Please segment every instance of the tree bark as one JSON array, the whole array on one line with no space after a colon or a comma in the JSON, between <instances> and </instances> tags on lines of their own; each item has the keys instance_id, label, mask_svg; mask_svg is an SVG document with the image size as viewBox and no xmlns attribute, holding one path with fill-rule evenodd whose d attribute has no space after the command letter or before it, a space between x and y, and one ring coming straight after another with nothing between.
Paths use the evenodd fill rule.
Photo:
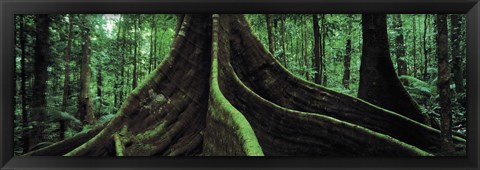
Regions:
<instances>
[{"instance_id":1,"label":"tree bark","mask_svg":"<svg viewBox=\"0 0 480 170\"><path fill-rule=\"evenodd\" d=\"M34 70L33 95L36 100L32 100L32 107L31 120L32 128L30 132L29 142L30 141L29 147L33 147L38 144L44 141L44 134L45 126L44 122L45 120L47 103L46 100L46 94L47 84L48 74L47 69L50 55L49 38L50 35L49 28L51 20L48 15L41 14L43 15L36 15L35 19L36 29L36 38L34 50Z\"/></svg>"},{"instance_id":2,"label":"tree bark","mask_svg":"<svg viewBox=\"0 0 480 170\"><path fill-rule=\"evenodd\" d=\"M403 31L403 26L401 16L400 14L395 14L394 17L394 25L393 23L394 29L398 34L395 38L396 60L397 64L398 76L405 75L407 74L407 65L406 61L404 40Z\"/></svg>"},{"instance_id":3,"label":"tree bark","mask_svg":"<svg viewBox=\"0 0 480 170\"><path fill-rule=\"evenodd\" d=\"M358 97L379 106L398 113L421 123L430 124L427 116L422 114L416 102L412 99L403 86L395 73L390 57L387 34L386 19L386 15L373 15L363 14L362 19L363 44L360 70L360 79Z\"/></svg>"},{"instance_id":4,"label":"tree bark","mask_svg":"<svg viewBox=\"0 0 480 170\"><path fill-rule=\"evenodd\" d=\"M461 37L460 39L461 31L461 17L457 14L452 14L451 16L450 14L451 32L450 36L451 35L450 39L451 43L451 51L453 63L452 67L453 73L453 78L455 85L455 89L457 93L461 93L466 91L465 90L463 81L462 66L462 56L460 52L460 43Z\"/></svg>"},{"instance_id":5,"label":"tree bark","mask_svg":"<svg viewBox=\"0 0 480 170\"><path fill-rule=\"evenodd\" d=\"M448 155L454 152L454 149L452 135L452 120L451 105L450 78L450 74L448 60L448 39L447 18L447 14L436 14L436 26L437 34L436 38L438 67L438 72L437 89L440 96L440 100L441 130L441 150L443 155Z\"/></svg>"}]
</instances>

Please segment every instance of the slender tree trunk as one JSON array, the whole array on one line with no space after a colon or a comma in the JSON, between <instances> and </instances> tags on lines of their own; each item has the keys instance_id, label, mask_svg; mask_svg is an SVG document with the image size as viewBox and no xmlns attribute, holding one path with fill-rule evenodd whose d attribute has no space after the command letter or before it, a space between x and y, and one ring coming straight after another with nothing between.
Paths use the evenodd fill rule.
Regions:
<instances>
[{"instance_id":1,"label":"slender tree trunk","mask_svg":"<svg viewBox=\"0 0 480 170\"><path fill-rule=\"evenodd\" d=\"M308 49L307 40L308 39L307 34L306 21L304 17L304 16L301 17L302 29L301 27L302 33L302 50L303 66L304 70L303 68L304 75L306 80L309 80L309 68L310 68L308 64L307 55L307 47Z\"/></svg>"},{"instance_id":2,"label":"slender tree trunk","mask_svg":"<svg viewBox=\"0 0 480 170\"><path fill-rule=\"evenodd\" d=\"M320 57L321 69L320 75L322 78L323 79L322 82L324 86L327 86L327 79L325 59L326 49L325 51L326 43L325 45L327 29L325 23L326 18L325 14L321 14L322 17L321 22L321 42L322 40L320 47L321 45L321 53Z\"/></svg>"},{"instance_id":3,"label":"slender tree trunk","mask_svg":"<svg viewBox=\"0 0 480 170\"><path fill-rule=\"evenodd\" d=\"M400 14L396 14L395 16L394 14L394 25L393 23L394 28L397 33L397 37L395 39L397 67L398 73L399 76L408 74L407 73L407 65L405 57L405 52L404 39L402 25L403 25L402 22L401 16Z\"/></svg>"},{"instance_id":4,"label":"slender tree trunk","mask_svg":"<svg viewBox=\"0 0 480 170\"><path fill-rule=\"evenodd\" d=\"M436 14L436 24L437 34L436 38L438 66L438 72L437 89L440 96L440 100L441 130L441 152L445 155L449 155L454 152L454 149L452 135L452 123L451 104L450 97L451 99L450 88L450 74L448 60L448 41L447 18L447 14Z\"/></svg>"},{"instance_id":5,"label":"slender tree trunk","mask_svg":"<svg viewBox=\"0 0 480 170\"><path fill-rule=\"evenodd\" d=\"M412 51L413 61L413 76L416 77L417 77L417 65L416 63L417 59L417 55L416 38L416 23L417 25L416 19L416 15L415 15L413 16L412 17L412 24L413 40L413 47Z\"/></svg>"},{"instance_id":6,"label":"slender tree trunk","mask_svg":"<svg viewBox=\"0 0 480 170\"><path fill-rule=\"evenodd\" d=\"M346 48L346 52L344 60L344 67L343 82L343 86L347 89L349 88L350 80L350 71L351 53L351 39L347 39Z\"/></svg>"},{"instance_id":7,"label":"slender tree trunk","mask_svg":"<svg viewBox=\"0 0 480 170\"><path fill-rule=\"evenodd\" d=\"M153 46L154 28L154 24L155 26L154 20L155 19L151 18L152 19L151 23L150 38L150 51L149 56L150 54L149 58L148 69L148 73L149 75L152 69L153 56L154 56Z\"/></svg>"},{"instance_id":8,"label":"slender tree trunk","mask_svg":"<svg viewBox=\"0 0 480 170\"><path fill-rule=\"evenodd\" d=\"M269 43L269 50L272 55L275 55L275 45L274 47L275 42L272 28L272 24L271 15L269 14L265 14L267 26L267 31Z\"/></svg>"},{"instance_id":9,"label":"slender tree trunk","mask_svg":"<svg viewBox=\"0 0 480 170\"><path fill-rule=\"evenodd\" d=\"M318 14L313 14L313 19L314 45L314 52L313 50L314 55L314 59L313 66L315 71L314 72L314 82L318 84L322 84L321 72L322 68L321 69L321 64L320 57L321 59L320 52L320 39L319 26L318 21L319 23Z\"/></svg>"},{"instance_id":10,"label":"slender tree trunk","mask_svg":"<svg viewBox=\"0 0 480 170\"><path fill-rule=\"evenodd\" d=\"M120 93L119 100L122 101L123 101L124 97L125 85L125 60L127 52L126 47L126 35L128 24L128 18L127 18L124 16L122 16L124 24L123 28L122 43L122 48L121 53L122 51L121 68L121 78L120 89Z\"/></svg>"},{"instance_id":11,"label":"slender tree trunk","mask_svg":"<svg viewBox=\"0 0 480 170\"><path fill-rule=\"evenodd\" d=\"M133 72L132 89L135 89L137 86L137 59L138 39L137 31L138 19L138 15L136 15L134 21L134 52L133 67L134 65Z\"/></svg>"},{"instance_id":12,"label":"slender tree trunk","mask_svg":"<svg viewBox=\"0 0 480 170\"><path fill-rule=\"evenodd\" d=\"M363 42L360 71L360 79L358 97L376 105L395 112L422 123L429 124L429 120L420 110L417 104L410 96L402 85L395 72L390 56L387 34L386 14L362 14L362 21Z\"/></svg>"},{"instance_id":13,"label":"slender tree trunk","mask_svg":"<svg viewBox=\"0 0 480 170\"><path fill-rule=\"evenodd\" d=\"M103 81L102 72L102 63L100 62L97 66L97 78L96 76L97 83L96 81L97 85L97 96L99 100L99 108L97 109L101 110L102 108L103 103L102 96Z\"/></svg>"},{"instance_id":14,"label":"slender tree trunk","mask_svg":"<svg viewBox=\"0 0 480 170\"><path fill-rule=\"evenodd\" d=\"M67 111L68 103L69 92L70 86L69 87L70 75L70 62L71 54L72 42L73 22L72 16L71 13L68 17L69 22L68 33L67 47L66 51L64 67L65 67L64 74L64 85L63 89L62 108L62 112L66 112ZM65 137L66 126L66 122L62 119L59 123L60 125L59 134L60 140L63 140Z\"/></svg>"},{"instance_id":15,"label":"slender tree trunk","mask_svg":"<svg viewBox=\"0 0 480 170\"><path fill-rule=\"evenodd\" d=\"M427 24L428 14L425 14L424 21L423 44L424 60L424 65L423 76L423 80L427 80L428 72L427 74L428 66L428 59L427 42L427 38L426 40L427 34Z\"/></svg>"},{"instance_id":16,"label":"slender tree trunk","mask_svg":"<svg viewBox=\"0 0 480 170\"><path fill-rule=\"evenodd\" d=\"M288 65L286 56L285 52L286 54L285 41L285 30L286 32L285 25L285 18L286 20L285 14L281 14L281 44L282 48L281 59L282 60L285 67L286 68L288 68Z\"/></svg>"},{"instance_id":17,"label":"slender tree trunk","mask_svg":"<svg viewBox=\"0 0 480 170\"><path fill-rule=\"evenodd\" d=\"M153 44L153 70L157 67L156 62L157 64L157 59L159 56L157 53L157 32L156 19L156 15L153 15L153 24L154 22L153 29L153 33L154 31L153 36L154 37Z\"/></svg>"},{"instance_id":18,"label":"slender tree trunk","mask_svg":"<svg viewBox=\"0 0 480 170\"><path fill-rule=\"evenodd\" d=\"M20 92L22 104L21 106L22 122L23 131L22 134L22 143L23 153L27 153L29 150L29 138L28 131L30 130L27 130L29 121L28 116L27 107L26 86L26 72L25 68L26 64L26 35L25 20L25 16L21 15L20 16L20 40L21 58L20 62L21 68L21 78L20 76L21 83Z\"/></svg>"},{"instance_id":19,"label":"slender tree trunk","mask_svg":"<svg viewBox=\"0 0 480 170\"><path fill-rule=\"evenodd\" d=\"M48 72L47 70L50 53L49 46L49 39L50 35L49 28L51 20L48 15L43 14L41 15L36 15L35 19L36 27L36 38L34 50L35 51L34 58L34 73L33 92L33 96L36 100L32 100L32 119L29 123L33 126L31 130L30 137L30 142L29 147L33 147L38 144L44 141L44 137L46 109L47 103L46 98L46 94L48 76Z\"/></svg>"},{"instance_id":20,"label":"slender tree trunk","mask_svg":"<svg viewBox=\"0 0 480 170\"><path fill-rule=\"evenodd\" d=\"M115 44L117 48L115 49L118 51L118 55L123 57L123 53L122 50L123 50L120 44L121 44L121 32L122 28L120 24L122 23L119 21L116 26L117 26L118 30L117 28L116 40ZM121 92L120 90L121 78L117 78L116 80L115 78L114 91L114 107L117 107L119 102L119 96ZM118 71L120 72L116 72L117 75L121 74L121 70ZM123 64L122 66L119 67L123 67ZM122 18L121 16L120 18Z\"/></svg>"},{"instance_id":21,"label":"slender tree trunk","mask_svg":"<svg viewBox=\"0 0 480 170\"><path fill-rule=\"evenodd\" d=\"M344 68L343 81L342 81L344 88L349 89L350 79L350 71L351 55L352 45L351 41L352 31L352 21L353 23L352 15L349 15L348 34L349 37L348 38L346 44L345 51L344 64Z\"/></svg>"},{"instance_id":22,"label":"slender tree trunk","mask_svg":"<svg viewBox=\"0 0 480 170\"><path fill-rule=\"evenodd\" d=\"M89 92L91 73L89 64L90 62L90 33L88 26L86 26L87 22L87 16L83 15L82 18L82 28L81 32L82 36L82 54L81 63L80 86L80 95L78 107L78 118L84 122L91 124L95 124L95 117L93 111L93 104Z\"/></svg>"},{"instance_id":23,"label":"slender tree trunk","mask_svg":"<svg viewBox=\"0 0 480 170\"><path fill-rule=\"evenodd\" d=\"M457 14L452 14L450 19L451 27L451 34L450 40L452 44L451 47L451 51L453 62L453 67L452 65L453 73L453 79L455 84L455 88L457 93L461 93L465 91L463 80L462 69L462 56L460 52L460 45L461 23L461 17Z\"/></svg>"}]
</instances>

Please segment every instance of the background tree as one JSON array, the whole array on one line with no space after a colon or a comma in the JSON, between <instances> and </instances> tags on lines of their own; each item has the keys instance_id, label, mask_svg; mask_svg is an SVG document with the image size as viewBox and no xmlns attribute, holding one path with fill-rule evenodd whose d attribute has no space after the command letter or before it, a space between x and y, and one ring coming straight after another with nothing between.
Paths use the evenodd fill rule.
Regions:
<instances>
[{"instance_id":1,"label":"background tree","mask_svg":"<svg viewBox=\"0 0 480 170\"><path fill-rule=\"evenodd\" d=\"M441 130L442 142L441 140L442 153L446 155L453 153L454 149L452 137L452 124L451 103L450 99L451 95L450 88L450 72L448 62L448 41L447 18L447 14L437 14L436 19L436 27L437 35L436 39L437 47L438 73L437 87L439 92L440 98L440 102L441 110L440 108L441 122Z\"/></svg>"},{"instance_id":2,"label":"background tree","mask_svg":"<svg viewBox=\"0 0 480 170\"><path fill-rule=\"evenodd\" d=\"M462 23L461 18L458 14L452 14L453 15L450 15L451 34L450 32L451 50L452 57L453 63L452 61L453 79L455 84L455 88L457 93L465 92L463 80L462 61L463 56L459 53L461 52L460 45L460 41L461 27Z\"/></svg>"},{"instance_id":3,"label":"background tree","mask_svg":"<svg viewBox=\"0 0 480 170\"><path fill-rule=\"evenodd\" d=\"M267 27L268 36L269 44L268 42L269 46L269 49L272 54L275 54L275 43L272 27L272 23L271 14L265 14L266 21Z\"/></svg>"},{"instance_id":4,"label":"background tree","mask_svg":"<svg viewBox=\"0 0 480 170\"><path fill-rule=\"evenodd\" d=\"M80 80L80 95L78 105L78 112L77 114L79 119L85 122L90 124L94 124L96 120L95 115L93 112L93 102L89 91L90 87L91 76L90 59L90 28L87 26L88 22L87 16L83 14L82 19L82 26L83 26L81 31L82 43L81 49L82 49L81 67Z\"/></svg>"},{"instance_id":5,"label":"background tree","mask_svg":"<svg viewBox=\"0 0 480 170\"><path fill-rule=\"evenodd\" d=\"M51 20L48 15L41 14L43 15L36 15L35 19L36 29L36 38L34 50L35 50L34 59L34 71L33 96L35 96L35 100L32 100L32 118L30 122L33 126L31 130L29 139L30 143L29 146L33 147L40 143L44 141L44 136L45 124L42 122L45 121L47 105L46 97L47 81L48 78L47 69L49 61L50 51L50 46L49 39L50 33L49 28Z\"/></svg>"},{"instance_id":6,"label":"background tree","mask_svg":"<svg viewBox=\"0 0 480 170\"><path fill-rule=\"evenodd\" d=\"M411 97L400 82L395 72L390 56L387 33L386 14L362 14L363 47L362 52L360 72L360 81L358 93L358 97L381 107L391 110L422 123L429 124L428 118L422 114L415 101Z\"/></svg>"},{"instance_id":7,"label":"background tree","mask_svg":"<svg viewBox=\"0 0 480 170\"><path fill-rule=\"evenodd\" d=\"M313 51L314 57L314 62L313 67L315 71L314 72L314 82L318 84L322 84L322 77L321 79L322 73L321 75L322 71L321 61L322 61L320 53L320 47L321 49L320 41L320 37L318 20L318 16L317 14L313 14L313 19L314 45L314 53Z\"/></svg>"},{"instance_id":8,"label":"background tree","mask_svg":"<svg viewBox=\"0 0 480 170\"><path fill-rule=\"evenodd\" d=\"M65 57L64 70L64 84L63 89L62 108L61 112L66 112L69 105L68 104L69 92L70 86L69 88L70 74L70 62L72 46L73 30L73 20L71 15L68 15L68 36L66 53ZM59 122L60 124L60 131L59 129L60 136L60 140L63 140L65 137L66 126L66 122L67 121L63 120Z\"/></svg>"},{"instance_id":9,"label":"background tree","mask_svg":"<svg viewBox=\"0 0 480 170\"><path fill-rule=\"evenodd\" d=\"M348 33L348 37L346 43L345 52L344 65L343 82L343 86L347 89L349 88L350 80L350 68L351 62L352 44L352 38L351 40L352 32L352 16L349 16Z\"/></svg>"},{"instance_id":10,"label":"background tree","mask_svg":"<svg viewBox=\"0 0 480 170\"><path fill-rule=\"evenodd\" d=\"M393 15L394 17L394 22L393 26L395 31L396 31L397 35L395 38L395 46L396 54L395 52L397 62L397 66L398 74L399 76L408 74L407 73L407 65L405 56L405 52L404 39L402 24L402 19L400 14Z\"/></svg>"}]
</instances>

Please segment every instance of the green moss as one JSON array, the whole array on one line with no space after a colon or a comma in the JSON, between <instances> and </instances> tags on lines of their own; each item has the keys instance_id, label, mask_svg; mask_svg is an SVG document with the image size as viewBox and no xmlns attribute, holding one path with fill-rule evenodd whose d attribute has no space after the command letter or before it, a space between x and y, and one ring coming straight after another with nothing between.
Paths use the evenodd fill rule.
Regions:
<instances>
[{"instance_id":1,"label":"green moss","mask_svg":"<svg viewBox=\"0 0 480 170\"><path fill-rule=\"evenodd\" d=\"M218 32L215 31L215 25L218 26L218 21L214 19L214 28L212 48L212 62L210 84L211 84L210 89L210 103L209 110L213 118L222 120L231 123L232 128L235 132L240 138L242 146L244 151L247 156L264 156L263 152L256 136L250 124L247 120L224 96L221 91L219 87L218 80L218 39ZM218 15L214 15L213 17L218 17Z\"/></svg>"},{"instance_id":2,"label":"green moss","mask_svg":"<svg viewBox=\"0 0 480 170\"><path fill-rule=\"evenodd\" d=\"M148 140L154 138L160 134L165 133L167 129L166 127L166 123L164 122L162 122L162 123L154 128L146 131L140 134L136 135L138 141Z\"/></svg>"}]
</instances>

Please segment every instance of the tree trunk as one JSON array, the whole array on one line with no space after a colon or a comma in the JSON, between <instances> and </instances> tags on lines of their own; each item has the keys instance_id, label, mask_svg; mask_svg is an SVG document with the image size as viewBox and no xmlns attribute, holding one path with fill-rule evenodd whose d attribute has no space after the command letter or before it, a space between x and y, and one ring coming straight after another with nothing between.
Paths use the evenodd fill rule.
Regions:
<instances>
[{"instance_id":1,"label":"tree trunk","mask_svg":"<svg viewBox=\"0 0 480 170\"><path fill-rule=\"evenodd\" d=\"M124 23L123 27L122 44L122 48L121 53L122 51L121 68L121 76L120 91L119 100L121 101L125 100L123 98L125 86L125 65L125 60L127 52L126 41L126 34L128 26L128 18L127 18L124 16L122 16L123 21Z\"/></svg>"},{"instance_id":2,"label":"tree trunk","mask_svg":"<svg viewBox=\"0 0 480 170\"><path fill-rule=\"evenodd\" d=\"M69 22L68 31L67 48L66 51L64 67L65 67L64 74L63 99L62 97L62 112L66 112L67 111L69 94L70 85L69 87L70 79L70 60L71 56L72 40L73 24L73 20L72 15L69 15L68 18ZM67 123L63 120L59 121L60 126L59 133L60 133L59 137L61 141L65 138L66 124Z\"/></svg>"},{"instance_id":3,"label":"tree trunk","mask_svg":"<svg viewBox=\"0 0 480 170\"><path fill-rule=\"evenodd\" d=\"M87 16L83 15L81 19L82 21L81 25L82 45L81 71L80 76L80 94L78 106L78 119L89 124L95 124L95 116L93 112L93 102L89 93L91 73L89 63L90 65L90 29L87 25Z\"/></svg>"},{"instance_id":4,"label":"tree trunk","mask_svg":"<svg viewBox=\"0 0 480 170\"><path fill-rule=\"evenodd\" d=\"M318 21L319 23L318 14L313 14L313 28L314 36L313 34L314 40L314 52L313 50L314 58L313 62L314 74L314 82L318 84L322 84L321 71L322 70L320 58L321 58L320 53L320 39L319 26Z\"/></svg>"},{"instance_id":5,"label":"tree trunk","mask_svg":"<svg viewBox=\"0 0 480 170\"><path fill-rule=\"evenodd\" d=\"M438 72L437 89L440 96L440 100L441 130L441 150L443 155L448 155L453 153L454 149L452 135L452 118L451 107L450 80L450 74L448 60L448 39L447 18L447 14L436 14L436 26L437 34L436 38L438 66Z\"/></svg>"},{"instance_id":6,"label":"tree trunk","mask_svg":"<svg viewBox=\"0 0 480 170\"><path fill-rule=\"evenodd\" d=\"M346 51L344 59L344 67L343 82L343 86L347 89L349 88L350 80L350 70L351 52L351 39L347 39L346 47Z\"/></svg>"},{"instance_id":7,"label":"tree trunk","mask_svg":"<svg viewBox=\"0 0 480 170\"><path fill-rule=\"evenodd\" d=\"M285 41L285 34L286 30L285 25L286 14L281 14L281 43L280 41L282 48L281 59L283 62L285 68L288 68L288 65L286 56L285 52L286 54Z\"/></svg>"},{"instance_id":8,"label":"tree trunk","mask_svg":"<svg viewBox=\"0 0 480 170\"><path fill-rule=\"evenodd\" d=\"M133 76L132 85L132 89L135 89L137 86L138 77L137 68L137 57L138 43L138 35L137 31L138 23L138 15L135 15L134 22L134 53L133 58L134 56L133 63L133 73L132 71Z\"/></svg>"},{"instance_id":9,"label":"tree trunk","mask_svg":"<svg viewBox=\"0 0 480 170\"><path fill-rule=\"evenodd\" d=\"M349 14L348 35L349 36L346 43L345 52L344 63L344 68L343 81L342 81L344 88L349 89L350 79L350 69L351 57L352 45L351 41L352 33L352 28L353 16Z\"/></svg>"},{"instance_id":10,"label":"tree trunk","mask_svg":"<svg viewBox=\"0 0 480 170\"><path fill-rule=\"evenodd\" d=\"M430 124L427 116L422 114L416 102L412 99L403 86L395 73L392 62L390 58L389 48L387 34L386 19L386 15L374 15L362 14L362 21L363 43L360 71L360 79L358 97L376 105L398 113L421 123Z\"/></svg>"},{"instance_id":11,"label":"tree trunk","mask_svg":"<svg viewBox=\"0 0 480 170\"><path fill-rule=\"evenodd\" d=\"M302 29L301 27L302 33L302 48L303 66L303 70L305 78L308 82L310 76L309 73L310 66L309 66L307 58L308 53L307 48L308 48L307 41L308 37L307 36L307 32L306 21L304 17L302 15L301 21L302 19Z\"/></svg>"},{"instance_id":12,"label":"tree trunk","mask_svg":"<svg viewBox=\"0 0 480 170\"><path fill-rule=\"evenodd\" d=\"M326 58L326 52L325 48L326 46L326 42L325 44L327 34L327 30L325 22L326 18L325 19L325 14L321 14L322 17L321 22L321 38L320 36L321 41L322 41L320 46L321 48L321 53L320 57L321 69L320 75L322 78L322 82L324 86L327 86L327 80L326 67L325 60L326 62L325 56Z\"/></svg>"},{"instance_id":13,"label":"tree trunk","mask_svg":"<svg viewBox=\"0 0 480 170\"><path fill-rule=\"evenodd\" d=\"M36 100L32 100L32 105L31 122L33 126L31 130L29 139L30 143L29 145L31 148L40 143L44 141L44 134L45 126L44 122L45 120L47 103L46 100L47 79L48 74L47 70L50 53L49 38L50 35L49 28L51 20L48 15L36 15L35 19L36 29L36 38L34 50L35 51L34 58L34 70L33 95Z\"/></svg>"},{"instance_id":14,"label":"tree trunk","mask_svg":"<svg viewBox=\"0 0 480 170\"><path fill-rule=\"evenodd\" d=\"M423 43L424 61L423 79L425 81L427 80L428 72L427 73L428 67L428 59L427 36L427 26L428 14L425 14L424 19L424 26Z\"/></svg>"},{"instance_id":15,"label":"tree trunk","mask_svg":"<svg viewBox=\"0 0 480 170\"><path fill-rule=\"evenodd\" d=\"M461 31L461 17L457 14L452 14L451 16L450 14L451 32L450 36L451 34L450 40L452 44L451 45L451 51L453 63L452 69L453 71L453 78L455 85L455 89L457 93L461 93L465 91L463 80L462 67L462 56L460 52L460 43L461 37L460 39Z\"/></svg>"},{"instance_id":16,"label":"tree trunk","mask_svg":"<svg viewBox=\"0 0 480 170\"><path fill-rule=\"evenodd\" d=\"M150 46L148 67L148 73L149 75L152 69L152 67L153 63L152 65L154 54L153 46L154 40L154 27L155 25L154 20L155 19L151 18L152 19L151 23L150 38Z\"/></svg>"},{"instance_id":17,"label":"tree trunk","mask_svg":"<svg viewBox=\"0 0 480 170\"><path fill-rule=\"evenodd\" d=\"M417 23L416 20L416 16L412 16L412 21L413 43L412 53L413 59L413 76L416 77L417 77L417 65L416 63L417 59L417 55L416 38L416 27Z\"/></svg>"},{"instance_id":18,"label":"tree trunk","mask_svg":"<svg viewBox=\"0 0 480 170\"><path fill-rule=\"evenodd\" d=\"M269 14L265 14L267 27L267 31L269 44L269 50L272 55L275 55L275 42L272 28L272 24L271 15Z\"/></svg>"},{"instance_id":19,"label":"tree trunk","mask_svg":"<svg viewBox=\"0 0 480 170\"><path fill-rule=\"evenodd\" d=\"M98 97L99 103L98 101L99 105L98 111L99 110L103 109L102 108L103 103L102 96L103 81L102 72L102 64L100 61L99 64L97 66L97 75L96 79L97 87L97 92L96 96Z\"/></svg>"},{"instance_id":20,"label":"tree trunk","mask_svg":"<svg viewBox=\"0 0 480 170\"><path fill-rule=\"evenodd\" d=\"M156 24L157 20L155 14L153 17L154 26L153 31L154 32L153 35L154 38L153 43L153 65L152 70L154 70L157 66L157 58L160 57L157 52L157 28Z\"/></svg>"},{"instance_id":21,"label":"tree trunk","mask_svg":"<svg viewBox=\"0 0 480 170\"><path fill-rule=\"evenodd\" d=\"M26 62L26 31L25 16L21 15L20 16L20 29L19 33L20 38L21 60L20 59L21 71L21 75L20 79L21 83L20 92L22 104L21 106L22 122L22 128L24 129L22 133L22 143L23 153L27 153L29 150L29 136L28 123L29 121L27 107L26 86Z\"/></svg>"},{"instance_id":22,"label":"tree trunk","mask_svg":"<svg viewBox=\"0 0 480 170\"><path fill-rule=\"evenodd\" d=\"M395 37L396 57L397 64L398 76L405 75L407 74L407 66L405 52L404 40L401 15L400 14L396 14L395 16L394 14L394 23L393 25L395 30L397 34L397 37Z\"/></svg>"}]
</instances>

